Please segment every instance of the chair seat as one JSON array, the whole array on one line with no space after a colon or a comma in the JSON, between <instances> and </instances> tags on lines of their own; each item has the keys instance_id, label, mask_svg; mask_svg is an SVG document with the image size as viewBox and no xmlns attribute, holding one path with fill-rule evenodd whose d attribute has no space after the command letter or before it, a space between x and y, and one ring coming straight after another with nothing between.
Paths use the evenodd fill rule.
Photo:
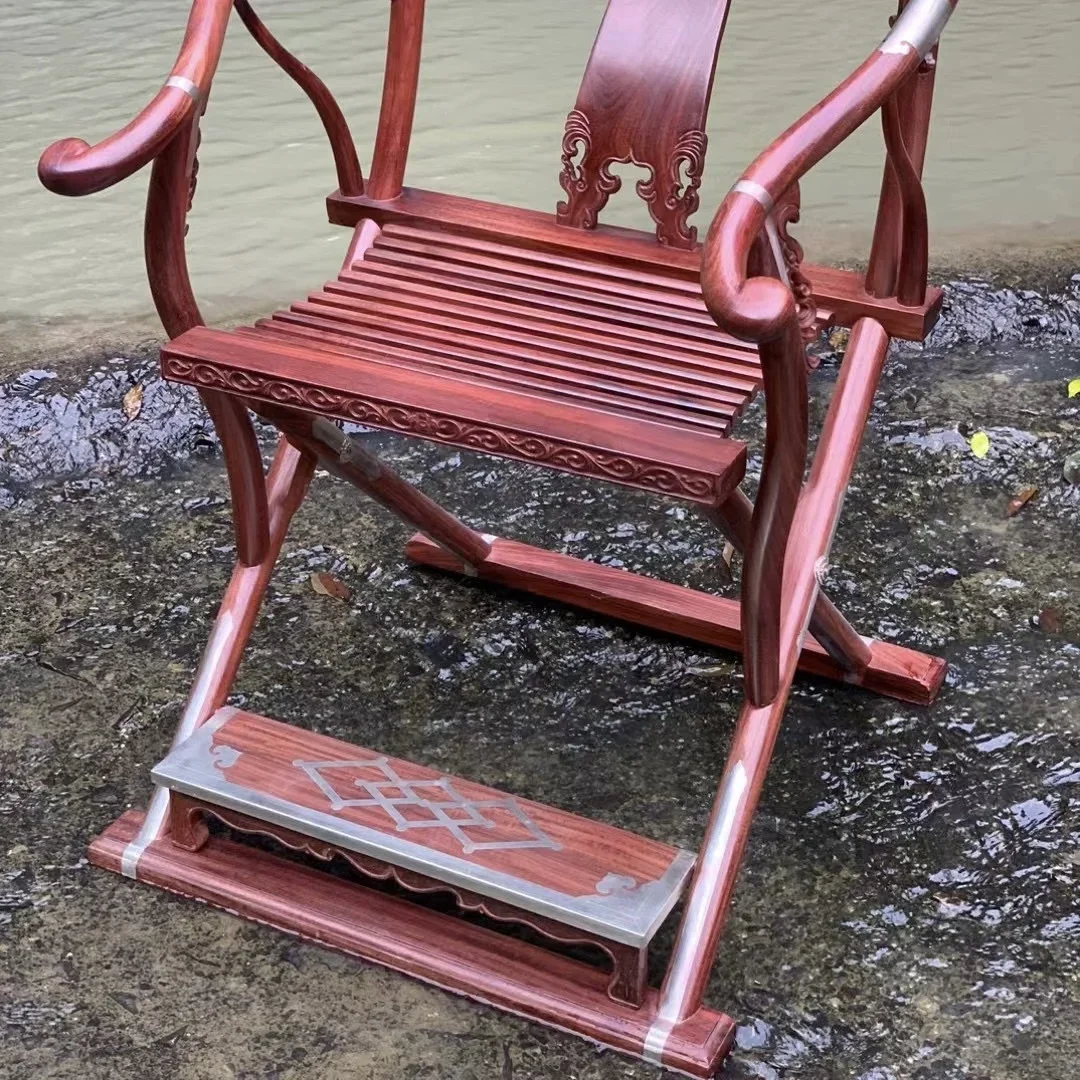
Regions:
<instances>
[{"instance_id":1,"label":"chair seat","mask_svg":"<svg viewBox=\"0 0 1080 1080\"><path fill-rule=\"evenodd\" d=\"M437 441L703 502L722 498L743 477L744 445L728 438L730 426L761 386L757 349L720 332L704 306L695 274L684 270L620 266L586 254L545 251L417 225L387 224L356 260L321 290L252 326L225 332L196 327L162 349L165 377Z\"/></svg>"}]
</instances>

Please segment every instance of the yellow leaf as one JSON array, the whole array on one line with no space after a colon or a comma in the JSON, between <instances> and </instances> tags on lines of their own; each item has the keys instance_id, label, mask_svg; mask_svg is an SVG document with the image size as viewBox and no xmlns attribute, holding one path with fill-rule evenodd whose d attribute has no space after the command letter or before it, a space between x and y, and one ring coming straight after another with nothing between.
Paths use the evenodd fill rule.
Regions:
<instances>
[{"instance_id":1,"label":"yellow leaf","mask_svg":"<svg viewBox=\"0 0 1080 1080\"><path fill-rule=\"evenodd\" d=\"M839 354L843 354L847 347L850 335L850 330L843 327L836 327L828 334L828 341L831 348Z\"/></svg>"},{"instance_id":2,"label":"yellow leaf","mask_svg":"<svg viewBox=\"0 0 1080 1080\"><path fill-rule=\"evenodd\" d=\"M1075 378L1068 382L1067 395L1070 398L1080 395L1080 378Z\"/></svg>"},{"instance_id":3,"label":"yellow leaf","mask_svg":"<svg viewBox=\"0 0 1080 1080\"><path fill-rule=\"evenodd\" d=\"M980 459L985 458L990 448L990 441L988 436L985 432L980 430L973 435L970 441L970 447L973 454Z\"/></svg>"}]
</instances>

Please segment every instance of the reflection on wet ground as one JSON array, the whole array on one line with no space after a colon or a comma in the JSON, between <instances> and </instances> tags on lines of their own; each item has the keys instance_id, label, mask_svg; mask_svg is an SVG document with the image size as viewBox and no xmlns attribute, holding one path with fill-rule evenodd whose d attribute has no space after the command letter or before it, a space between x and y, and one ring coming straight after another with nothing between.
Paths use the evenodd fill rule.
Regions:
<instances>
[{"instance_id":1,"label":"reflection on wet ground","mask_svg":"<svg viewBox=\"0 0 1080 1080\"><path fill-rule=\"evenodd\" d=\"M780 739L709 997L739 1020L738 1045L726 1077L819 1080L1072 1080L1080 1047L1080 814L1080 488L1063 479L1062 462L1080 448L1080 399L1067 400L1064 381L1080 373L1080 315L1076 291L1053 298L955 286L936 347L895 351L838 534L829 589L862 630L946 655L952 668L939 703L925 710L806 680L798 682ZM584 1078L653 1077L657 1070L93 870L84 863L85 840L127 806L145 801L147 768L163 753L232 558L224 479L201 415L184 393L149 380L147 359L106 365L81 383L39 372L7 385L0 398L8 511L0 516L1 661L5 690L0 708L0 849L7 853L0 883L0 1077L282 1077ZM697 846L739 701L739 665L727 656L408 567L400 554L406 531L345 487L322 476L297 520L236 691L251 708L679 843ZM720 591L732 591L715 536L691 510L504 462L373 436L400 471L484 529ZM312 593L307 580L315 569L331 571L354 589L348 604ZM133 382L146 383L141 415L127 421L118 402ZM816 416L836 371L833 356L814 380ZM27 435L33 430L66 446L34 459ZM980 428L991 436L987 458L973 458L964 439ZM1039 494L1012 519L1004 508L1021 487Z\"/></svg>"}]
</instances>

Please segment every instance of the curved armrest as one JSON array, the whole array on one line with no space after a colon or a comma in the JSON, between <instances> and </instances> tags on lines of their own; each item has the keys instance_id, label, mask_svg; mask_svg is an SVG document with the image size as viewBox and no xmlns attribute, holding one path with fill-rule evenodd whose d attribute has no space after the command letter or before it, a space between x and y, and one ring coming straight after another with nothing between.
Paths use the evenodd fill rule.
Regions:
<instances>
[{"instance_id":1,"label":"curved armrest","mask_svg":"<svg viewBox=\"0 0 1080 1080\"><path fill-rule=\"evenodd\" d=\"M777 338L795 315L795 302L789 287L772 277L747 278L748 252L782 194L869 118L920 65L925 55L934 47L958 0L910 0L881 45L837 88L802 117L755 159L725 198L710 227L702 253L702 293L711 312L724 329L746 339L760 342Z\"/></svg>"},{"instance_id":2,"label":"curved armrest","mask_svg":"<svg viewBox=\"0 0 1080 1080\"><path fill-rule=\"evenodd\" d=\"M38 175L45 187L58 194L76 196L101 191L126 178L155 158L204 102L216 69L233 0L194 0L178 57L164 86L147 106L124 128L92 147L80 139L71 138L58 141L47 148L39 160Z\"/></svg>"}]
</instances>

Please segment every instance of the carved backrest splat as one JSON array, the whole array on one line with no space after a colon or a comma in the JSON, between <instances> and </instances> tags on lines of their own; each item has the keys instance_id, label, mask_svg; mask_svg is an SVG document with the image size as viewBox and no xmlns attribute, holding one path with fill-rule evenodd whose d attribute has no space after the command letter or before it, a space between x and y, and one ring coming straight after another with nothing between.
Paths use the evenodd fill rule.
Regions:
<instances>
[{"instance_id":1,"label":"carved backrest splat","mask_svg":"<svg viewBox=\"0 0 1080 1080\"><path fill-rule=\"evenodd\" d=\"M696 243L696 231L686 220L696 210L707 140L704 129L717 53L731 0L609 0L573 110L568 115L562 146L563 169L559 179L567 198L557 205L558 223L581 228L595 228L598 214L621 181L609 169L614 163L631 163L649 170L649 176L635 185L656 224L659 243L689 249Z\"/></svg>"}]
</instances>

